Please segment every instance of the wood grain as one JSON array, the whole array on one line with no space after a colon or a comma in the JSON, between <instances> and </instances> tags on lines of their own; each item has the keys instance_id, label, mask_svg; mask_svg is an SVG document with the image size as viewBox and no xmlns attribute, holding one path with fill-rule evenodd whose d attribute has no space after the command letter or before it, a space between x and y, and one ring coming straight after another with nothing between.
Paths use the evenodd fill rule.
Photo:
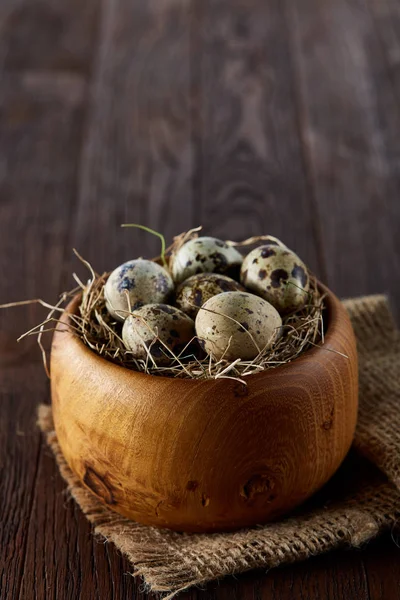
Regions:
<instances>
[{"instance_id":1,"label":"wood grain","mask_svg":"<svg viewBox=\"0 0 400 600\"><path fill-rule=\"evenodd\" d=\"M43 382L39 382L37 377L32 381L35 371L32 366L26 368L27 374L31 379L31 385L27 386L22 383L12 386L1 377L0 414L0 500L1 507L0 532L2 543L0 547L0 587L1 597L18 597L24 563L27 537L26 531L31 515L32 496L40 455L41 441L36 429L34 416L19 399L32 393L38 396L45 396L45 386ZM9 368L8 376L14 380L21 379L21 370ZM29 455L25 449L29 447Z\"/></svg>"},{"instance_id":2,"label":"wood grain","mask_svg":"<svg viewBox=\"0 0 400 600\"><path fill-rule=\"evenodd\" d=\"M74 179L79 194L68 202L71 218L63 224L68 238L63 259L58 261L62 268L62 282L58 289L71 288L71 274L79 265L71 260L71 247L76 246L83 254L93 252L99 271L107 265L112 266L145 250L144 244L148 244L148 253L159 251L158 243L142 233L120 232L119 223L131 220L156 226L146 215L146 199L157 195L160 181L165 181L172 195L165 192L166 202L173 201L174 181L181 176L179 164L172 165L166 159L182 141L183 152L190 134L184 105L187 100L187 84L181 86L188 74L188 69L182 69L186 56L187 31L184 3L170 3L174 14L165 7L165 25L153 5L134 12L130 4L121 2L102 17L100 53L93 76L92 99L87 109L89 119L81 126L81 135L86 134L80 180ZM40 463L28 539L26 563L32 566L24 575L21 599L30 592L39 600L43 597L92 598L149 597L140 591L141 582L130 577L131 567L113 548L91 539L89 525L72 504L66 517L65 497L61 494L62 482L54 489L55 465L47 456ZM152 184L139 199L126 196L124 182L120 181L120 160L124 155L128 171L136 154L151 174ZM193 223L180 225L179 216L191 209L190 170L187 177L184 173L179 205L185 210L171 214L170 236ZM125 69L132 53L138 56L133 66L129 86L135 85L132 96L140 106L131 106L130 98L121 98L125 88ZM165 197L156 199L151 213L160 221L159 229L163 231L164 217L162 211ZM151 99L160 74L164 77L160 87L161 94L152 111L146 102ZM158 64L168 37L177 35L175 46L164 56L164 64ZM180 65L175 84L171 85L167 78L170 62ZM155 55L153 71L148 77L142 69L144 58ZM99 163L99 155L110 158L109 179ZM126 123L133 119L138 134L132 139L126 132ZM116 192L110 197L105 193L112 177ZM66 527L71 532L60 541L58 532ZM136 186L137 174L133 165L129 178ZM126 52L126 62L118 67L120 53ZM163 114L170 100L173 109L172 114ZM138 77L143 98L139 98L136 85ZM43 565L47 565L45 581L43 575ZM158 31L163 33L163 41L158 39ZM154 128L163 135L152 135ZM61 156L57 162L62 167L64 162ZM72 564L74 577L68 575ZM131 36L135 26L138 35ZM115 235L110 235L113 222ZM115 104L119 102L122 106L115 110ZM142 116L149 109L147 120ZM102 239L108 240L107 244L99 243ZM182 170L188 167L185 159ZM43 506L48 507L44 517ZM130 17L125 21L128 9ZM121 38L121 27L125 29ZM153 26L158 28L154 34Z\"/></svg>"},{"instance_id":3,"label":"wood grain","mask_svg":"<svg viewBox=\"0 0 400 600\"><path fill-rule=\"evenodd\" d=\"M118 600L122 598L143 598L137 591L141 581L135 581L130 574L131 568L128 564L113 547L103 543L93 537L90 525L72 499L66 493L65 484L59 475L54 464L54 457L46 447L42 454L39 467L27 542L25 566L20 596L21 600L28 598L32 600L74 600L78 598L85 600Z\"/></svg>"},{"instance_id":4,"label":"wood grain","mask_svg":"<svg viewBox=\"0 0 400 600\"><path fill-rule=\"evenodd\" d=\"M75 190L73 176L78 164L77 149L80 138L80 129L85 86L81 78L75 75L59 75L53 78L43 73L0 73L0 218L2 233L0 237L0 263L1 285L0 302L42 297L49 299L56 297L60 288L60 275L69 217L69 201ZM1 508L0 581L0 598L18 598L27 559L28 528L31 519L34 493L41 456L41 439L36 427L36 403L48 399L48 385L40 364L40 356L32 351L33 341L18 345L15 338L42 320L46 312L37 305L25 309L17 308L0 312L0 381L2 397L0 403L0 504Z\"/></svg>"},{"instance_id":5,"label":"wood grain","mask_svg":"<svg viewBox=\"0 0 400 600\"><path fill-rule=\"evenodd\" d=\"M351 295L390 290L396 300L400 299L398 255L400 251L399 239L389 223L399 222L400 214L398 199L399 178L398 163L399 155L398 132L400 125L398 102L390 80L386 75L386 65L374 24L365 2L357 0L341 0L337 2L307 0L301 6L293 2L286 2L293 43L293 55L298 74L302 123L301 134L305 153L309 162L326 253L328 282L339 295Z\"/></svg>"},{"instance_id":6,"label":"wood grain","mask_svg":"<svg viewBox=\"0 0 400 600\"><path fill-rule=\"evenodd\" d=\"M199 109L199 157L196 174L198 185L197 197L201 208L200 221L211 233L225 238L232 235L234 239L269 233L282 238L324 279L324 266L318 231L318 215L313 211L312 195L303 159L298 130L295 81L293 77L286 24L280 0L234 0L230 2L202 2L195 48L194 69L198 71L201 103Z\"/></svg>"},{"instance_id":7,"label":"wood grain","mask_svg":"<svg viewBox=\"0 0 400 600\"><path fill-rule=\"evenodd\" d=\"M97 27L96 13L101 9L101 0L87 0L83 2L76 0L48 0L3 0L0 5L0 62L6 70L42 70L61 71L88 74L91 68Z\"/></svg>"},{"instance_id":8,"label":"wood grain","mask_svg":"<svg viewBox=\"0 0 400 600\"><path fill-rule=\"evenodd\" d=\"M380 43L387 69L383 76L386 86L392 85L398 100L400 96L400 73L399 69L400 57L400 5L394 0L368 0L367 4L376 29L377 38Z\"/></svg>"},{"instance_id":9,"label":"wood grain","mask_svg":"<svg viewBox=\"0 0 400 600\"><path fill-rule=\"evenodd\" d=\"M150 257L159 254L160 241L141 230L120 230L121 223L128 222L144 224L164 233L168 239L194 225L192 190L191 85L189 66L190 1L176 0L140 2L127 0L116 0L108 4L104 18L100 51L93 84L94 95L84 152L79 199L76 209L75 228L73 242L99 271L111 270L120 263L141 254Z\"/></svg>"},{"instance_id":10,"label":"wood grain","mask_svg":"<svg viewBox=\"0 0 400 600\"><path fill-rule=\"evenodd\" d=\"M355 600L384 600L383 596L370 596L362 556L360 551L331 552L328 561L326 555L312 558L303 563L295 564L289 567L281 568L267 572L257 571L242 575L236 578L226 578L219 582L213 582L207 585L206 592L199 592L192 597L199 600L244 600L287 600L300 599L315 600L319 599L340 600L346 599Z\"/></svg>"}]
</instances>

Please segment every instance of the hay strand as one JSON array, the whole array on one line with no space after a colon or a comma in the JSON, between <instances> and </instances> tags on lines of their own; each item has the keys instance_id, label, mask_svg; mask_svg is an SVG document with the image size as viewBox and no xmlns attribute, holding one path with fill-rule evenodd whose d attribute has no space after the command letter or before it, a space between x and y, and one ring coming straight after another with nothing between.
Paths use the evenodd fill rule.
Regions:
<instances>
[{"instance_id":1,"label":"hay strand","mask_svg":"<svg viewBox=\"0 0 400 600\"><path fill-rule=\"evenodd\" d=\"M146 226L138 224L130 223L126 223L121 225L122 228L138 228L154 235L158 237L161 241L161 252L160 257L164 267L166 268L168 267L167 262L165 257L166 251L166 246L165 237L160 233Z\"/></svg>"}]
</instances>

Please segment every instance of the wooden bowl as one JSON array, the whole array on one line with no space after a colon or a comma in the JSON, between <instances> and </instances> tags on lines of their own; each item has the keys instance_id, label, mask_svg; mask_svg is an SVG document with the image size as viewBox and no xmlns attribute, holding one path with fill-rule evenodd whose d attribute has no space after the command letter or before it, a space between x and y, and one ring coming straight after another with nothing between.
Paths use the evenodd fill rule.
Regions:
<instances>
[{"instance_id":1,"label":"wooden bowl","mask_svg":"<svg viewBox=\"0 0 400 600\"><path fill-rule=\"evenodd\" d=\"M328 480L339 466L351 446L357 418L358 384L356 343L350 321L342 304L328 289L321 285L322 291L327 293L327 310L325 344L308 351L291 363L246 378L247 386L231 380L197 380L157 377L132 371L106 361L86 347L66 326L69 313L77 310L80 298L75 298L68 307L54 335L51 357L51 387L55 428L62 451L71 468L88 488L108 507L138 522L181 531L198 532L228 530L264 523L290 510L310 496Z\"/></svg>"}]
</instances>

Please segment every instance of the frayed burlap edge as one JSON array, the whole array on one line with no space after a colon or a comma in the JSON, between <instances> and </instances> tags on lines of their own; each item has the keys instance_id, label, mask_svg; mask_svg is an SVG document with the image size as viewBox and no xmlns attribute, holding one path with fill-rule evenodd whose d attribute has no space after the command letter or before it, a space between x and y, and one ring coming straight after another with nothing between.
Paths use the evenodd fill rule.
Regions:
<instances>
[{"instance_id":1,"label":"frayed burlap edge","mask_svg":"<svg viewBox=\"0 0 400 600\"><path fill-rule=\"evenodd\" d=\"M142 575L149 589L166 594L165 600L170 599L180 591L194 585L200 585L217 578L257 568L268 569L282 564L294 562L337 548L358 546L395 525L400 516L400 417L399 412L400 386L400 342L387 301L383 295L344 301L357 336L360 362L360 401L359 420L354 445L356 450L379 468L380 472L372 465L355 481L349 486L347 481L354 479L352 464L341 468L335 478L335 488L343 489L343 496L332 499L329 489L317 495L315 499L292 517L260 527L222 534L182 534L140 525L116 514L105 507L84 487L68 466L59 447L53 425L51 407L43 405L39 407L39 423L56 458L61 474L67 483L69 491L93 526L95 533L112 542L131 561L135 574Z\"/></svg>"}]
</instances>

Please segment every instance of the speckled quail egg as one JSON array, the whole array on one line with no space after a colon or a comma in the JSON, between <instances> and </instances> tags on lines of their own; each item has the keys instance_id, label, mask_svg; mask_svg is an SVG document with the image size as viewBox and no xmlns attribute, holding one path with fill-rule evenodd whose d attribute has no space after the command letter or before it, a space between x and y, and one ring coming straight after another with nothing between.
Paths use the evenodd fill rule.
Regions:
<instances>
[{"instance_id":1,"label":"speckled quail egg","mask_svg":"<svg viewBox=\"0 0 400 600\"><path fill-rule=\"evenodd\" d=\"M145 360L149 352L157 365L167 365L173 360L173 356L168 349L178 356L195 335L194 322L190 317L175 307L160 303L153 303L144 306L132 312L125 321L122 330L122 339L127 349L131 351L135 358Z\"/></svg>"},{"instance_id":2,"label":"speckled quail egg","mask_svg":"<svg viewBox=\"0 0 400 600\"><path fill-rule=\"evenodd\" d=\"M221 293L209 299L198 312L195 323L197 335L202 348L216 359L224 358L230 361L240 358L244 360L252 360L263 350L273 344L281 332L282 321L280 315L270 303L251 293L234 291Z\"/></svg>"},{"instance_id":3,"label":"speckled quail egg","mask_svg":"<svg viewBox=\"0 0 400 600\"><path fill-rule=\"evenodd\" d=\"M131 309L134 310L144 305L151 303L161 303L167 301L174 288L174 284L170 275L164 268L153 261L141 259L135 259L127 262L121 265L114 270L109 277L105 285L104 290L107 310L116 320L123 321L127 316L127 312L129 308L127 297L128 292Z\"/></svg>"},{"instance_id":4,"label":"speckled quail egg","mask_svg":"<svg viewBox=\"0 0 400 600\"><path fill-rule=\"evenodd\" d=\"M206 272L223 273L232 277L238 276L243 258L241 254L234 247L227 244L226 242L213 237L199 237L190 240L183 245L172 258L171 270L173 279L177 282L181 282L195 274Z\"/></svg>"},{"instance_id":5,"label":"speckled quail egg","mask_svg":"<svg viewBox=\"0 0 400 600\"><path fill-rule=\"evenodd\" d=\"M190 277L179 285L176 292L176 303L179 308L194 319L200 307L208 300L212 297L223 292L234 291L245 291L245 289L236 281L224 275L215 273L200 273Z\"/></svg>"},{"instance_id":6,"label":"speckled quail egg","mask_svg":"<svg viewBox=\"0 0 400 600\"><path fill-rule=\"evenodd\" d=\"M296 254L284 247L267 245L263 245L250 252L244 259L241 271L241 281L244 286L269 302L283 315L294 311L302 307L307 301L309 286L309 274L306 266Z\"/></svg>"}]
</instances>

